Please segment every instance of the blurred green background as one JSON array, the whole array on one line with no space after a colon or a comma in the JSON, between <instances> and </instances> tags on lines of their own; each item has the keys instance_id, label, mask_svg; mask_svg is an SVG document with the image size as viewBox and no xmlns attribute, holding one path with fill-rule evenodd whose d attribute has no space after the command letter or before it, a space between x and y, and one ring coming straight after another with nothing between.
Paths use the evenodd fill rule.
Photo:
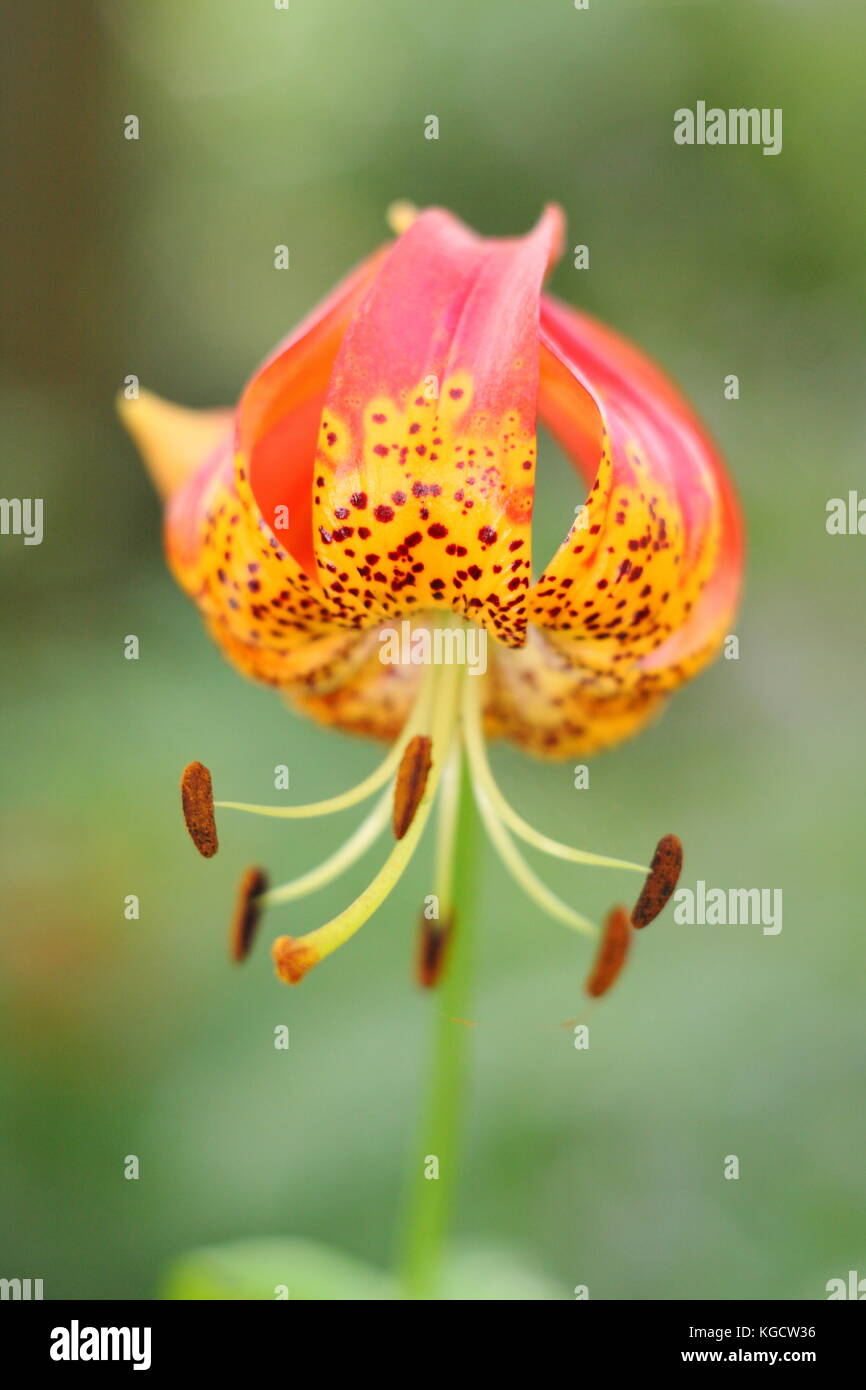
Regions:
<instances>
[{"instance_id":1,"label":"blurred green background","mask_svg":"<svg viewBox=\"0 0 866 1390\"><path fill-rule=\"evenodd\" d=\"M826 1280L866 1266L864 1163L863 538L826 535L825 502L863 484L864 184L853 140L862 127L866 12L857 4L592 2L586 13L564 0L440 0L435 4L294 0L284 13L267 0L117 1L17 8L6 53L6 293L3 494L45 497L45 543L1 538L2 628L2 1234L1 1275L44 1278L46 1297L151 1297L174 1254L196 1245L278 1233L322 1240L383 1266L394 1247L397 1192L416 1118L435 1001L418 995L409 975L422 862L354 943L293 992L274 980L266 946L271 934L309 930L347 902L374 861L305 904L273 912L255 959L240 973L226 963L224 931L239 868L261 860L282 880L331 850L353 818L294 826L223 816L219 859L198 860L179 822L177 774L191 757L211 765L220 795L272 800L274 764L290 765L293 800L335 792L373 765L375 749L304 724L226 667L162 565L158 508L111 407L125 375L188 405L229 404L266 350L384 234L383 210L395 197L446 204L485 233L524 232L547 199L564 204L571 242L590 246L590 270L560 264L552 287L635 338L684 385L729 457L749 523L749 570L737 661L722 661L678 697L655 730L592 764L590 791L573 790L571 765L538 765L503 747L495 766L529 820L594 849L640 858L668 828L687 838L686 883L784 889L784 931L676 926L669 912L643 939L622 985L591 1016L591 1050L579 1053L560 1021L579 1013L586 947L524 903L485 853L469 1122L457 1230L463 1241L518 1247L569 1296L579 1282L596 1298L823 1298ZM696 103L784 108L784 152L674 145L673 110ZM581 494L551 446L542 451L537 553L551 550ZM634 888L631 879L547 864L551 883L591 915ZM123 919L126 894L141 895L141 921ZM125 634L140 636L141 661L123 660ZM291 270L274 271L275 244L290 246ZM290 1051L273 1050L275 1025L291 1027ZM740 376L740 400L723 399L726 374ZM423 139L425 115L439 115L440 140ZM140 1157L140 1181L123 1180L127 1154ZM740 1181L723 1180L727 1154L740 1157ZM142 122L139 142L122 138L128 113Z\"/></svg>"}]
</instances>

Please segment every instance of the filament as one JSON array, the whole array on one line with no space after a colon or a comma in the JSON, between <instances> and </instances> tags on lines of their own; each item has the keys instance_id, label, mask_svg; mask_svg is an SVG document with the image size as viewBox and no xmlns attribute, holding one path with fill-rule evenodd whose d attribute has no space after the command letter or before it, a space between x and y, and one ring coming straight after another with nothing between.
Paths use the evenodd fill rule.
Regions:
<instances>
[{"instance_id":1,"label":"filament","mask_svg":"<svg viewBox=\"0 0 866 1390\"><path fill-rule=\"evenodd\" d=\"M300 938L279 938L274 944L274 955L280 975L294 983L301 979L308 969L347 941L361 928L393 890L408 865L426 825L442 773L442 755L447 753L457 718L461 668L451 665L436 670L432 739L432 764L424 792L411 824L403 837L397 841L379 872L351 904L329 922Z\"/></svg>"},{"instance_id":2,"label":"filament","mask_svg":"<svg viewBox=\"0 0 866 1390\"><path fill-rule=\"evenodd\" d=\"M593 866L628 870L645 874L649 872L648 866L585 851L557 841L543 834L522 818L505 797L495 780L488 759L481 724L481 694L467 681L464 688L463 717L464 737L475 784L481 787L500 820L521 839L551 856L571 862Z\"/></svg>"},{"instance_id":3,"label":"filament","mask_svg":"<svg viewBox=\"0 0 866 1390\"><path fill-rule=\"evenodd\" d=\"M487 832L505 866L528 897L547 913L571 928L591 937L597 936L599 928L574 910L543 883L530 867L517 848L483 788L475 782L474 786L476 802Z\"/></svg>"},{"instance_id":4,"label":"filament","mask_svg":"<svg viewBox=\"0 0 866 1390\"><path fill-rule=\"evenodd\" d=\"M332 814L365 800L383 786L396 771L408 743L418 730L428 723L433 682L432 675L434 668L430 667L424 673L419 692L412 710L400 734L379 766L358 784L339 795L313 803L286 807L269 806L230 801L216 801L214 806L277 819L305 819Z\"/></svg>"},{"instance_id":5,"label":"filament","mask_svg":"<svg viewBox=\"0 0 866 1390\"><path fill-rule=\"evenodd\" d=\"M331 882L359 859L378 837L388 822L391 811L391 795L389 790L379 800L373 809L338 850L316 867L293 880L261 895L259 901L261 907L274 906L306 896Z\"/></svg>"}]
</instances>

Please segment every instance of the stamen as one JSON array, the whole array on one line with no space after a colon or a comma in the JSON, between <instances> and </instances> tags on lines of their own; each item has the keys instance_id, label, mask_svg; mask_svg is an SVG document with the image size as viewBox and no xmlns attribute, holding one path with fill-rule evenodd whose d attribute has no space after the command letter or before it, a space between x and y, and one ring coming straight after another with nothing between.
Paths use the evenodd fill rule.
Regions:
<instances>
[{"instance_id":1,"label":"stamen","mask_svg":"<svg viewBox=\"0 0 866 1390\"><path fill-rule=\"evenodd\" d=\"M444 968L453 930L453 913L446 921L429 921L422 916L419 923L416 963L416 982L423 988L433 988L438 983Z\"/></svg>"},{"instance_id":2,"label":"stamen","mask_svg":"<svg viewBox=\"0 0 866 1390\"><path fill-rule=\"evenodd\" d=\"M610 912L605 921L601 939L592 969L585 983L585 991L590 997L597 998L605 994L616 981L625 963L631 942L632 930L627 909L617 905Z\"/></svg>"},{"instance_id":3,"label":"stamen","mask_svg":"<svg viewBox=\"0 0 866 1390\"><path fill-rule=\"evenodd\" d=\"M480 681L467 682L464 691L463 721L467 751L470 759L474 780L481 785L500 819L520 838L548 855L571 862L600 867L629 870L645 874L649 872L648 866L585 851L557 841L543 834L522 818L507 800L495 780L488 760L481 722L482 691L475 688L484 683Z\"/></svg>"},{"instance_id":4,"label":"stamen","mask_svg":"<svg viewBox=\"0 0 866 1390\"><path fill-rule=\"evenodd\" d=\"M657 846L645 884L631 915L632 924L636 928L643 928L650 924L662 911L676 888L683 864L683 847L677 836L669 834L662 837Z\"/></svg>"},{"instance_id":5,"label":"stamen","mask_svg":"<svg viewBox=\"0 0 866 1390\"><path fill-rule=\"evenodd\" d=\"M273 956L278 974L286 983L297 984L313 966L353 936L367 921L392 891L410 861L427 821L440 777L442 762L437 750L449 747L455 720L460 671L456 666L445 666L437 677L438 686L432 739L433 751L431 771L415 814L403 838L398 840L380 870L352 904L326 924L300 938L282 937L273 943Z\"/></svg>"},{"instance_id":6,"label":"stamen","mask_svg":"<svg viewBox=\"0 0 866 1390\"><path fill-rule=\"evenodd\" d=\"M247 957L251 949L263 906L263 896L267 888L267 877L263 869L253 867L246 870L241 880L231 925L229 943L231 958L239 964Z\"/></svg>"},{"instance_id":7,"label":"stamen","mask_svg":"<svg viewBox=\"0 0 866 1390\"><path fill-rule=\"evenodd\" d=\"M438 795L434 882L434 894L438 910L438 919L430 920L423 916L420 920L416 951L415 976L420 987L431 988L438 984L443 973L455 926L454 891L454 867L462 769L462 750L459 738L455 737L443 771Z\"/></svg>"},{"instance_id":8,"label":"stamen","mask_svg":"<svg viewBox=\"0 0 866 1390\"><path fill-rule=\"evenodd\" d=\"M317 866L291 881L271 890L263 896L262 906L274 906L306 896L331 882L359 859L381 833L388 821L391 811L391 795L389 790L380 799L374 808L338 850Z\"/></svg>"},{"instance_id":9,"label":"stamen","mask_svg":"<svg viewBox=\"0 0 866 1390\"><path fill-rule=\"evenodd\" d=\"M378 874L349 907L326 924L301 938L283 937L274 942L273 954L278 974L288 983L296 983L320 960L335 950L358 931L392 891L409 862L429 814L429 801L423 800L405 837L397 842ZM435 791L435 768L428 784L427 793Z\"/></svg>"},{"instance_id":10,"label":"stamen","mask_svg":"<svg viewBox=\"0 0 866 1390\"><path fill-rule=\"evenodd\" d=\"M197 761L189 764L184 770L181 781L182 808L187 829L193 842L201 855L206 858L214 857L218 849L218 840L214 815L214 806L211 774L207 767Z\"/></svg>"},{"instance_id":11,"label":"stamen","mask_svg":"<svg viewBox=\"0 0 866 1390\"><path fill-rule=\"evenodd\" d=\"M586 935L596 936L599 928L576 912L544 884L529 866L517 848L481 786L476 783L474 787L477 804L488 834L503 862L516 881L533 901L547 913L568 926Z\"/></svg>"},{"instance_id":12,"label":"stamen","mask_svg":"<svg viewBox=\"0 0 866 1390\"><path fill-rule=\"evenodd\" d=\"M425 789L431 765L431 739L423 735L417 735L412 738L404 751L397 774L394 792L393 821L393 832L397 840L402 839L410 827Z\"/></svg>"},{"instance_id":13,"label":"stamen","mask_svg":"<svg viewBox=\"0 0 866 1390\"><path fill-rule=\"evenodd\" d=\"M214 806L277 819L306 819L332 814L365 800L387 782L399 766L405 750L419 728L426 726L429 716L434 668L430 667L425 671L415 704L400 734L379 766L352 788L338 795L318 802L286 807L271 806L230 801L216 801Z\"/></svg>"}]
</instances>

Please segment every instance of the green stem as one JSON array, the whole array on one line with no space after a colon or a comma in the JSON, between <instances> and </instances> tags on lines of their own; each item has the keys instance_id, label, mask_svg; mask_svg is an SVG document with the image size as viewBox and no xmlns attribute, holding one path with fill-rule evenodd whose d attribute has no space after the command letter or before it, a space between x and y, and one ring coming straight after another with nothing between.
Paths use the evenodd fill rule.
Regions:
<instances>
[{"instance_id":1,"label":"green stem","mask_svg":"<svg viewBox=\"0 0 866 1390\"><path fill-rule=\"evenodd\" d=\"M462 1020L466 1017L470 973L473 876L475 853L476 812L469 772L464 760L461 773L453 874L455 912L453 932L443 978L432 998L438 1010L420 1143L413 1147L401 1265L402 1280L407 1299L433 1299L440 1275L447 1229L455 1193L459 1127L462 1119L466 1065L470 1030ZM426 1176L429 1157L438 1159L438 1178Z\"/></svg>"}]
</instances>

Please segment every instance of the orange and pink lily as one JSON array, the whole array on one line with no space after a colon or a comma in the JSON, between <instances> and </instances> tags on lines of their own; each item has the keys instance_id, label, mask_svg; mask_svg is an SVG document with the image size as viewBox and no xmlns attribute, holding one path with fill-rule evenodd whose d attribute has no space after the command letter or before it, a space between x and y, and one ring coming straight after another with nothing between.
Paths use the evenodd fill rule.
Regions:
<instances>
[{"instance_id":1,"label":"orange and pink lily","mask_svg":"<svg viewBox=\"0 0 866 1390\"><path fill-rule=\"evenodd\" d=\"M617 744L658 716L671 693L711 661L729 631L740 590L743 548L738 506L719 455L680 392L644 354L612 330L543 292L543 281L563 250L563 215L551 206L524 238L483 238L441 208L416 213L399 208L396 239L359 266L268 358L248 383L235 410L190 411L143 393L121 409L166 503L165 536L169 565L227 658L246 675L276 687L295 709L321 723L388 742L390 749L377 770L343 795L304 807L262 807L213 800L209 772L194 763L183 778L187 822L203 854L216 851L213 804L288 819L328 814L383 792L373 810L334 855L289 884L269 890L260 871L246 875L234 926L235 955L244 956L261 908L305 896L351 865L392 822L393 845L373 881L342 914L303 937L279 937L273 952L280 978L292 983L357 932L388 895L409 862L436 803L438 919L422 942L420 978L429 983L437 976L453 919L452 856L457 784L466 758L483 823L504 863L538 906L576 930L595 936L598 929L542 883L518 847L518 840L562 860L649 875L635 909L610 913L588 992L604 993L623 966L634 926L651 921L673 892L682 859L677 837L663 836L651 865L598 855L551 839L523 820L494 781L487 741L507 737L541 759L585 756ZM561 499L566 533L556 553L537 565L531 551L538 420L546 426L576 467L574 490ZM441 635L440 659L383 660L383 640L397 629L413 654L434 649L424 636ZM490 659L483 677L461 665L459 638L484 633Z\"/></svg>"}]
</instances>

